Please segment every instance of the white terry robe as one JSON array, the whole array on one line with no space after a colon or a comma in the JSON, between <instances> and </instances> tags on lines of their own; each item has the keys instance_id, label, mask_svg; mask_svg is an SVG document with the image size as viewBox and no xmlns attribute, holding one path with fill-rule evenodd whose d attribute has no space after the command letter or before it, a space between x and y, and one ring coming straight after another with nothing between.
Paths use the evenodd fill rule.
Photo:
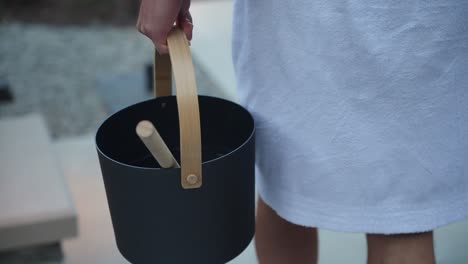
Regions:
<instances>
[{"instance_id":1,"label":"white terry robe","mask_svg":"<svg viewBox=\"0 0 468 264\"><path fill-rule=\"evenodd\" d=\"M295 0L236 0L234 11L233 56L240 102L254 115L257 129L256 160L258 190L260 195L280 216L296 224L349 232L386 233L423 232L468 217L468 1L464 0Z\"/></svg>"}]
</instances>

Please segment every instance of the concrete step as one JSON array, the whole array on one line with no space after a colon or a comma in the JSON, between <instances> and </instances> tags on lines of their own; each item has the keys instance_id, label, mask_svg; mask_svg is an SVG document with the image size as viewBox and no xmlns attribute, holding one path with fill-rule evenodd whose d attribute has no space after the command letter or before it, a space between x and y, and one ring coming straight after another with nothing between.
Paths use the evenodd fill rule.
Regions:
<instances>
[{"instance_id":1,"label":"concrete step","mask_svg":"<svg viewBox=\"0 0 468 264\"><path fill-rule=\"evenodd\" d=\"M45 122L39 114L31 114L12 118L7 118L0 120L0 228L0 250L8 250L47 243L55 243L65 238L72 237L77 234L77 213L69 192L68 185L65 180L50 141L48 132L45 126Z\"/></svg>"}]
</instances>

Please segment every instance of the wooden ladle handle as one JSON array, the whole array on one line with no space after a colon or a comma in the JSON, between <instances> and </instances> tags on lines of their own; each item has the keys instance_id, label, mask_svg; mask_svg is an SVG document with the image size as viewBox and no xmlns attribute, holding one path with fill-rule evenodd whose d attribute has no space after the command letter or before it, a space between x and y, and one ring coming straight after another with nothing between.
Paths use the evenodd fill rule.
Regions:
<instances>
[{"instance_id":1,"label":"wooden ladle handle","mask_svg":"<svg viewBox=\"0 0 468 264\"><path fill-rule=\"evenodd\" d=\"M147 120L142 120L137 124L136 128L136 132L139 137L145 145L155 159L161 166L163 168L181 168L177 161L172 154L162 138L159 133L151 122Z\"/></svg>"}]
</instances>

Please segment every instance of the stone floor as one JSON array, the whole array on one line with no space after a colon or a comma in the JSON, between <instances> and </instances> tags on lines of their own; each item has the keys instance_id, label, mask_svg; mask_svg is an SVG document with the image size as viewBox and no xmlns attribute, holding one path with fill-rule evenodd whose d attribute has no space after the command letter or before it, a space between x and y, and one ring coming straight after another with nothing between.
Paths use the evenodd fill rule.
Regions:
<instances>
[{"instance_id":1,"label":"stone floor","mask_svg":"<svg viewBox=\"0 0 468 264\"><path fill-rule=\"evenodd\" d=\"M10 104L0 104L0 116L12 116L32 112L39 112L44 115L53 138L78 135L94 131L107 114L96 88L97 81L102 76L114 76L130 75L144 71L147 64L152 62L153 47L150 41L136 31L134 27L111 27L98 25L85 27L63 27L23 24L0 24L0 79L9 82L15 101ZM199 86L206 87L212 86L212 82L199 67L195 67ZM131 93L132 86L127 91Z\"/></svg>"}]
</instances>

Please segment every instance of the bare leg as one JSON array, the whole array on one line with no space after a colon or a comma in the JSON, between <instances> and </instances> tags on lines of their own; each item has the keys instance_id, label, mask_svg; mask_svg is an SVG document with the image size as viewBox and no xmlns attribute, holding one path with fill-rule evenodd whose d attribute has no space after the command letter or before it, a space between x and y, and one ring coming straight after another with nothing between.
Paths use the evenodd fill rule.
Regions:
<instances>
[{"instance_id":1,"label":"bare leg","mask_svg":"<svg viewBox=\"0 0 468 264\"><path fill-rule=\"evenodd\" d=\"M390 235L368 234L367 236L368 252L368 264L435 264L435 259L433 241L433 232L425 232L427 233Z\"/></svg>"},{"instance_id":2,"label":"bare leg","mask_svg":"<svg viewBox=\"0 0 468 264\"><path fill-rule=\"evenodd\" d=\"M274 212L269 206L264 203L262 199L259 199L257 215L256 234L255 240L257 253L260 264L287 264L291 263L298 264L317 264L318 241L316 229L299 226L291 223L283 219Z\"/></svg>"}]
</instances>

